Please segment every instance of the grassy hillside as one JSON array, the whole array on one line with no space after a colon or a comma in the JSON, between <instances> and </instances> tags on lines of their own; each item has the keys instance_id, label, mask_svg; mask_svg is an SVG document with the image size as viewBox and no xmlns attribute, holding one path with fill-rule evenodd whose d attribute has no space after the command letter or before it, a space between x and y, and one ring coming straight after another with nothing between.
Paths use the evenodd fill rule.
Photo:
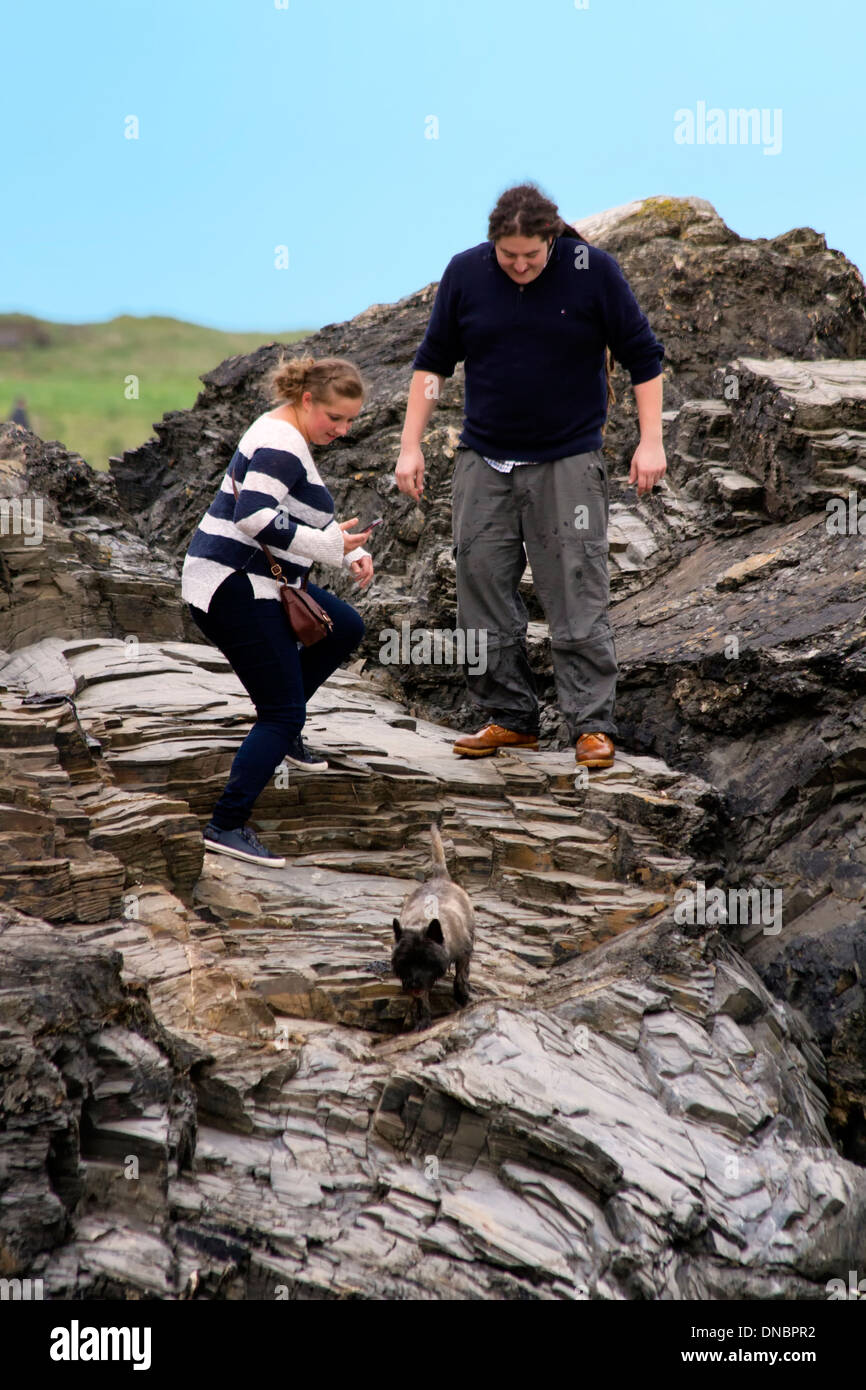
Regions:
<instances>
[{"instance_id":1,"label":"grassy hillside","mask_svg":"<svg viewBox=\"0 0 866 1390\"><path fill-rule=\"evenodd\" d=\"M121 316L106 322L78 325L58 324L18 314L0 314L0 421L8 418L16 397L24 396L32 430L46 440L56 439L86 459L95 469L107 469L109 456L137 445L153 434L152 425L166 410L190 408L201 388L198 378L229 356L247 352L274 340L288 343L305 337L310 329L279 334L223 332L170 318ZM127 376L137 375L139 399L125 399Z\"/></svg>"}]
</instances>

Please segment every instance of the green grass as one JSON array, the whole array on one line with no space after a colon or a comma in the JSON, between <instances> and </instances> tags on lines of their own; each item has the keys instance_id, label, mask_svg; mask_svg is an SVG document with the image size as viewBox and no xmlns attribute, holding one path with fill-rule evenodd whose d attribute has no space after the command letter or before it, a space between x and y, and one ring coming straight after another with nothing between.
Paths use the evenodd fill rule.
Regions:
<instances>
[{"instance_id":1,"label":"green grass","mask_svg":"<svg viewBox=\"0 0 866 1390\"><path fill-rule=\"evenodd\" d=\"M5 342L11 332L25 341L14 347L0 345L0 421L8 418L16 398L23 395L32 430L45 440L58 440L68 449L81 455L96 469L107 470L109 457L137 446L153 434L153 425L166 411L190 408L202 386L198 378L229 356L250 352L270 341L290 343L306 336L311 330L292 331L281 334L224 332L166 317L119 316L107 322L77 325L58 324L19 314L0 314L0 337ZM139 399L125 399L126 377L137 376ZM36 336L48 337L44 346L32 340Z\"/></svg>"}]
</instances>

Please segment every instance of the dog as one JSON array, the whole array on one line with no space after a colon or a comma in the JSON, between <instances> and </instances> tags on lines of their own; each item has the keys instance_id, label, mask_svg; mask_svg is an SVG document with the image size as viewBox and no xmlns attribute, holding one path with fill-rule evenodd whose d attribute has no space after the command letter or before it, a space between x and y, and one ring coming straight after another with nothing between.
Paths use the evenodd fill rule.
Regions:
<instances>
[{"instance_id":1,"label":"dog","mask_svg":"<svg viewBox=\"0 0 866 1390\"><path fill-rule=\"evenodd\" d=\"M395 944L392 955L392 970L400 979L404 991L411 995L415 1032L431 1025L430 990L437 980L444 976L451 964L455 963L454 999L462 1007L470 1001L469 974L474 941L474 911L468 894L450 879L438 828L434 825L430 829L433 854L433 872L430 878L416 887L404 900L399 918L393 918Z\"/></svg>"}]
</instances>

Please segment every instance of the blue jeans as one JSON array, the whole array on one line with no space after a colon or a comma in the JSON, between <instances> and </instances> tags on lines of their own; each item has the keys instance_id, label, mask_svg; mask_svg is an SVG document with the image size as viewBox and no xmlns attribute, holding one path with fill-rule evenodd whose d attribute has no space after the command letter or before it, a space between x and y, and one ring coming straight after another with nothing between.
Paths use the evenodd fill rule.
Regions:
<instances>
[{"instance_id":1,"label":"blue jeans","mask_svg":"<svg viewBox=\"0 0 866 1390\"><path fill-rule=\"evenodd\" d=\"M188 604L192 618L208 639L225 655L254 704L257 719L234 759L226 786L213 811L211 822L223 832L245 825L255 802L305 723L307 699L360 644L365 631L363 620L352 606L310 582L307 591L330 615L335 625L330 635L311 646L298 649L279 599L255 599L248 576L237 570L218 587L207 612Z\"/></svg>"}]
</instances>

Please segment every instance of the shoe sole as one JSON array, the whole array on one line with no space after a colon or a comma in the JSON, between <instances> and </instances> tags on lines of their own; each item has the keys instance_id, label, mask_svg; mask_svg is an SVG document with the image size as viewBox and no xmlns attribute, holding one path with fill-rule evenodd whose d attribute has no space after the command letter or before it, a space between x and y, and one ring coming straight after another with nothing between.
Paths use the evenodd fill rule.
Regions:
<instances>
[{"instance_id":1,"label":"shoe sole","mask_svg":"<svg viewBox=\"0 0 866 1390\"><path fill-rule=\"evenodd\" d=\"M507 751L519 751L523 750L538 751L538 742L517 745L513 744L498 745L492 748L480 749L472 749L458 746L454 746L452 750L458 756L478 757L491 756L503 749Z\"/></svg>"},{"instance_id":2,"label":"shoe sole","mask_svg":"<svg viewBox=\"0 0 866 1390\"><path fill-rule=\"evenodd\" d=\"M297 760L285 754L284 761L294 766L304 770L323 770L328 768L330 764L326 761L318 762L305 762Z\"/></svg>"},{"instance_id":3,"label":"shoe sole","mask_svg":"<svg viewBox=\"0 0 866 1390\"><path fill-rule=\"evenodd\" d=\"M223 854L250 863L273 868L285 867L286 861L283 857L265 858L217 844L206 839L204 843L206 850Z\"/></svg>"},{"instance_id":4,"label":"shoe sole","mask_svg":"<svg viewBox=\"0 0 866 1390\"><path fill-rule=\"evenodd\" d=\"M576 765L580 767L593 768L605 768L614 766L614 759L602 759L576 760Z\"/></svg>"}]
</instances>

